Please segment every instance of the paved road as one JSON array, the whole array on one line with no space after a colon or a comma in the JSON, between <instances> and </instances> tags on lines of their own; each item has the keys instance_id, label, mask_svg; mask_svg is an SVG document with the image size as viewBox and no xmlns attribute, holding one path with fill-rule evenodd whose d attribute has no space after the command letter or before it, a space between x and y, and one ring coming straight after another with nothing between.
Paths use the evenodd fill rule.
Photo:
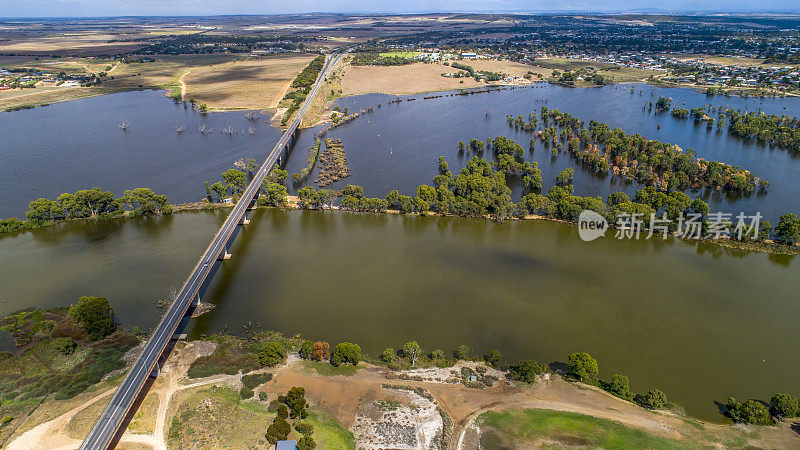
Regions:
<instances>
[{"instance_id":1,"label":"paved road","mask_svg":"<svg viewBox=\"0 0 800 450\"><path fill-rule=\"evenodd\" d=\"M144 349L98 419L82 444L81 449L105 449L109 447L121 424L128 413L189 308L209 274L217 258L225 254L226 248L237 226L241 225L246 211L257 194L264 179L273 167L294 134L329 71L338 62L343 54L339 53L326 59L325 65L313 87L300 109L297 116L272 150L215 236L192 271L152 334Z\"/></svg>"}]
</instances>

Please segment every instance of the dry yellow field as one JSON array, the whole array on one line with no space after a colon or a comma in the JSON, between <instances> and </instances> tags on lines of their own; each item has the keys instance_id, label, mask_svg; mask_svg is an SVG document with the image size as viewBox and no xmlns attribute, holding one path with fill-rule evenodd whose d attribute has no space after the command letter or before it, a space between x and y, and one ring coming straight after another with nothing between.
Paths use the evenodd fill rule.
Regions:
<instances>
[{"instance_id":1,"label":"dry yellow field","mask_svg":"<svg viewBox=\"0 0 800 450\"><path fill-rule=\"evenodd\" d=\"M441 73L454 73L458 70L439 64L414 63L410 65L400 66L348 66L341 83L344 96L371 93L383 93L399 95L482 86L486 84L477 82L471 78L452 78L442 77Z\"/></svg>"},{"instance_id":2,"label":"dry yellow field","mask_svg":"<svg viewBox=\"0 0 800 450\"><path fill-rule=\"evenodd\" d=\"M146 89L167 89L179 87L178 77L185 71L229 62L239 58L233 55L181 55L179 56L158 56L155 62L127 64L123 63L116 64L108 75L113 76L98 86L88 87L40 87L22 90L17 89L0 91L0 110L23 105L40 105L129 90ZM53 70L65 68L84 66L87 72L97 72L107 66L107 61L78 59L74 60L63 59L50 61L16 61L13 66L33 66Z\"/></svg>"},{"instance_id":3,"label":"dry yellow field","mask_svg":"<svg viewBox=\"0 0 800 450\"><path fill-rule=\"evenodd\" d=\"M272 108L276 107L294 78L314 57L313 55L293 55L289 56L278 56L239 61L234 61L191 69L182 79L186 84L186 98L196 98L198 103L205 103L210 109L243 109Z\"/></svg>"},{"instance_id":4,"label":"dry yellow field","mask_svg":"<svg viewBox=\"0 0 800 450\"><path fill-rule=\"evenodd\" d=\"M0 53L12 54L49 55L55 53L62 55L66 53L76 55L89 55L123 53L138 48L138 44L134 42L107 42L118 36L107 34L90 34L82 35L73 34L69 35L53 35L42 37L31 37L15 38L8 41L0 42Z\"/></svg>"},{"instance_id":5,"label":"dry yellow field","mask_svg":"<svg viewBox=\"0 0 800 450\"><path fill-rule=\"evenodd\" d=\"M462 61L461 63L471 66L477 71L488 71L498 73L504 73L513 76L523 76L530 72L541 75L546 78L551 74L552 70L537 66L533 66L512 61L498 60L475 60L473 61Z\"/></svg>"}]
</instances>

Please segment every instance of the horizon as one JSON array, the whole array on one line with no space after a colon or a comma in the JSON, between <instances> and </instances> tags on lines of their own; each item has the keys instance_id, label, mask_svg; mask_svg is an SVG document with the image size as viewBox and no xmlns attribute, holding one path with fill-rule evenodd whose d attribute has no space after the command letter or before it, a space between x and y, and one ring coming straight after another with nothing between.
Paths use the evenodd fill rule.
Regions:
<instances>
[{"instance_id":1,"label":"horizon","mask_svg":"<svg viewBox=\"0 0 800 450\"><path fill-rule=\"evenodd\" d=\"M120 0L32 0L27 3L8 5L0 12L0 19L91 19L125 17L203 17L268 16L329 14L348 15L396 15L451 14L532 15L567 14L618 15L623 14L654 15L725 15L756 14L790 16L800 15L800 7L791 0L754 1L740 0L713 0L707 3L707 7L699 8L696 2L689 0L676 0L670 8L652 7L650 0L610 0L602 9L587 0L572 0L555 5L539 0L530 1L512 0L466 1L438 0L431 2L416 0L402 3L402 7L393 3L379 2L370 9L364 9L362 3L351 0L339 0L323 3L316 0L298 0L291 5L264 5L252 0L236 0L232 1L214 0L199 2L192 0L143 0L134 5Z\"/></svg>"}]
</instances>

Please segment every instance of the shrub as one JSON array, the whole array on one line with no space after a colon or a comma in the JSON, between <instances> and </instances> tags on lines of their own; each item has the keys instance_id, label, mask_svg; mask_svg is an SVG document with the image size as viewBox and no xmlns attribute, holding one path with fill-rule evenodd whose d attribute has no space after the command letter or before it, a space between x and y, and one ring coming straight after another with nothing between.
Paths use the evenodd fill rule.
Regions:
<instances>
[{"instance_id":1,"label":"shrub","mask_svg":"<svg viewBox=\"0 0 800 450\"><path fill-rule=\"evenodd\" d=\"M543 374L546 370L545 366L533 360L523 360L516 364L509 366L509 372L507 378L525 383L531 383L535 381L537 376Z\"/></svg>"},{"instance_id":2,"label":"shrub","mask_svg":"<svg viewBox=\"0 0 800 450\"><path fill-rule=\"evenodd\" d=\"M0 418L0 425L4 425L12 421L13 419L13 417L6 415L7 416L3 416L1 420Z\"/></svg>"},{"instance_id":3,"label":"shrub","mask_svg":"<svg viewBox=\"0 0 800 450\"><path fill-rule=\"evenodd\" d=\"M357 365L361 359L361 347L355 344L344 342L336 345L336 346L330 360L332 365L337 366L348 363L353 365Z\"/></svg>"},{"instance_id":4,"label":"shrub","mask_svg":"<svg viewBox=\"0 0 800 450\"><path fill-rule=\"evenodd\" d=\"M382 353L380 357L381 360L386 363L391 363L395 361L396 355L395 350L392 348L386 348Z\"/></svg>"},{"instance_id":5,"label":"shrub","mask_svg":"<svg viewBox=\"0 0 800 450\"><path fill-rule=\"evenodd\" d=\"M69 355L73 354L77 346L73 339L69 337L60 337L53 340L53 346L61 353L65 355Z\"/></svg>"},{"instance_id":6,"label":"shrub","mask_svg":"<svg viewBox=\"0 0 800 450\"><path fill-rule=\"evenodd\" d=\"M293 419L303 419L307 417L307 413L306 409L308 404L304 396L306 390L302 387L292 387L285 396L281 396L277 399L286 407L288 407L288 414Z\"/></svg>"},{"instance_id":7,"label":"shrub","mask_svg":"<svg viewBox=\"0 0 800 450\"><path fill-rule=\"evenodd\" d=\"M81 325L88 335L91 340L95 341L103 338L113 333L116 329L113 310L110 306L107 299L102 297L87 297L85 296L80 298L78 303L69 309L69 316Z\"/></svg>"},{"instance_id":8,"label":"shrub","mask_svg":"<svg viewBox=\"0 0 800 450\"><path fill-rule=\"evenodd\" d=\"M607 390L613 394L624 399L630 400L632 396L629 384L629 380L626 376L618 374L612 375L611 382L607 385Z\"/></svg>"},{"instance_id":9,"label":"shrub","mask_svg":"<svg viewBox=\"0 0 800 450\"><path fill-rule=\"evenodd\" d=\"M289 417L289 412L287 406L284 404L278 405L277 416L285 419Z\"/></svg>"},{"instance_id":10,"label":"shrub","mask_svg":"<svg viewBox=\"0 0 800 450\"><path fill-rule=\"evenodd\" d=\"M470 359L471 354L471 350L469 346L465 345L460 345L457 349L453 351L453 356L457 359L462 360L466 360Z\"/></svg>"},{"instance_id":11,"label":"shrub","mask_svg":"<svg viewBox=\"0 0 800 450\"><path fill-rule=\"evenodd\" d=\"M254 344L252 350L257 354L259 361L262 366L270 367L274 366L283 361L286 355L286 351L282 344L272 341L263 342Z\"/></svg>"},{"instance_id":12,"label":"shrub","mask_svg":"<svg viewBox=\"0 0 800 450\"><path fill-rule=\"evenodd\" d=\"M664 409L667 405L667 396L661 391L657 389L653 389L644 396L641 401L641 405L649 409Z\"/></svg>"},{"instance_id":13,"label":"shrub","mask_svg":"<svg viewBox=\"0 0 800 450\"><path fill-rule=\"evenodd\" d=\"M312 435L313 433L314 428L312 424L304 423L299 423L295 425L295 430L299 433L303 435Z\"/></svg>"},{"instance_id":14,"label":"shrub","mask_svg":"<svg viewBox=\"0 0 800 450\"><path fill-rule=\"evenodd\" d=\"M268 382L272 379L273 375L269 373L263 374L256 374L246 375L242 377L243 386L245 386L251 389L254 389L262 384Z\"/></svg>"},{"instance_id":15,"label":"shrub","mask_svg":"<svg viewBox=\"0 0 800 450\"><path fill-rule=\"evenodd\" d=\"M314 348L314 344L311 340L306 340L301 344L299 352L299 356L304 359L310 359L311 355Z\"/></svg>"},{"instance_id":16,"label":"shrub","mask_svg":"<svg viewBox=\"0 0 800 450\"><path fill-rule=\"evenodd\" d=\"M444 351L440 349L436 349L431 352L430 357L431 359L435 360L440 359L444 359L445 355Z\"/></svg>"},{"instance_id":17,"label":"shrub","mask_svg":"<svg viewBox=\"0 0 800 450\"><path fill-rule=\"evenodd\" d=\"M260 401L262 401L266 402L268 399L268 394L264 392L259 392L258 397Z\"/></svg>"},{"instance_id":18,"label":"shrub","mask_svg":"<svg viewBox=\"0 0 800 450\"><path fill-rule=\"evenodd\" d=\"M316 444L312 437L309 435L305 435L300 438L297 442L296 446L297 450L311 450L315 448Z\"/></svg>"},{"instance_id":19,"label":"shrub","mask_svg":"<svg viewBox=\"0 0 800 450\"><path fill-rule=\"evenodd\" d=\"M599 370L597 361L587 353L579 352L569 354L568 363L568 371L580 381L594 381L596 378Z\"/></svg>"},{"instance_id":20,"label":"shrub","mask_svg":"<svg viewBox=\"0 0 800 450\"><path fill-rule=\"evenodd\" d=\"M268 441L274 446L279 440L285 440L288 436L291 431L291 427L285 419L278 416L268 428L265 436Z\"/></svg>"},{"instance_id":21,"label":"shrub","mask_svg":"<svg viewBox=\"0 0 800 450\"><path fill-rule=\"evenodd\" d=\"M780 394L780 393L773 396L770 401L770 414L776 417L789 418L797 417L800 413L800 403L796 397L788 394Z\"/></svg>"},{"instance_id":22,"label":"shrub","mask_svg":"<svg viewBox=\"0 0 800 450\"><path fill-rule=\"evenodd\" d=\"M247 400L247 399L251 399L254 395L254 391L253 389L246 386L243 386L240 391L239 393L241 398Z\"/></svg>"},{"instance_id":23,"label":"shrub","mask_svg":"<svg viewBox=\"0 0 800 450\"><path fill-rule=\"evenodd\" d=\"M727 408L727 412L730 418L737 422L747 423L761 425L769 425L773 424L769 411L763 404L755 400L748 400L743 403L739 403L731 396L726 404Z\"/></svg>"},{"instance_id":24,"label":"shrub","mask_svg":"<svg viewBox=\"0 0 800 450\"><path fill-rule=\"evenodd\" d=\"M499 363L503 358L502 353L496 349L492 349L484 358L486 362L493 367L497 367Z\"/></svg>"}]
</instances>

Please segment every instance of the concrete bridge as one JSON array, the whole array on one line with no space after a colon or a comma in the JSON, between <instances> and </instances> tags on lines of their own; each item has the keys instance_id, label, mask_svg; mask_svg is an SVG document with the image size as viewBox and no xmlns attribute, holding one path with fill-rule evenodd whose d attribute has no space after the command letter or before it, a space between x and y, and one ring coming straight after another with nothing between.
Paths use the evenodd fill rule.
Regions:
<instances>
[{"instance_id":1,"label":"concrete bridge","mask_svg":"<svg viewBox=\"0 0 800 450\"><path fill-rule=\"evenodd\" d=\"M124 431L124 424L149 377L158 375L161 360L169 343L187 321L192 310L198 305L214 274L223 261L231 258L230 248L243 226L249 223L251 213L255 207L262 183L275 165L285 163L296 137L301 121L330 71L340 59L343 53L337 53L328 57L312 89L299 110L298 114L273 148L216 234L191 272L151 335L144 349L82 443L81 448L94 450L105 449L113 446L118 438Z\"/></svg>"}]
</instances>

